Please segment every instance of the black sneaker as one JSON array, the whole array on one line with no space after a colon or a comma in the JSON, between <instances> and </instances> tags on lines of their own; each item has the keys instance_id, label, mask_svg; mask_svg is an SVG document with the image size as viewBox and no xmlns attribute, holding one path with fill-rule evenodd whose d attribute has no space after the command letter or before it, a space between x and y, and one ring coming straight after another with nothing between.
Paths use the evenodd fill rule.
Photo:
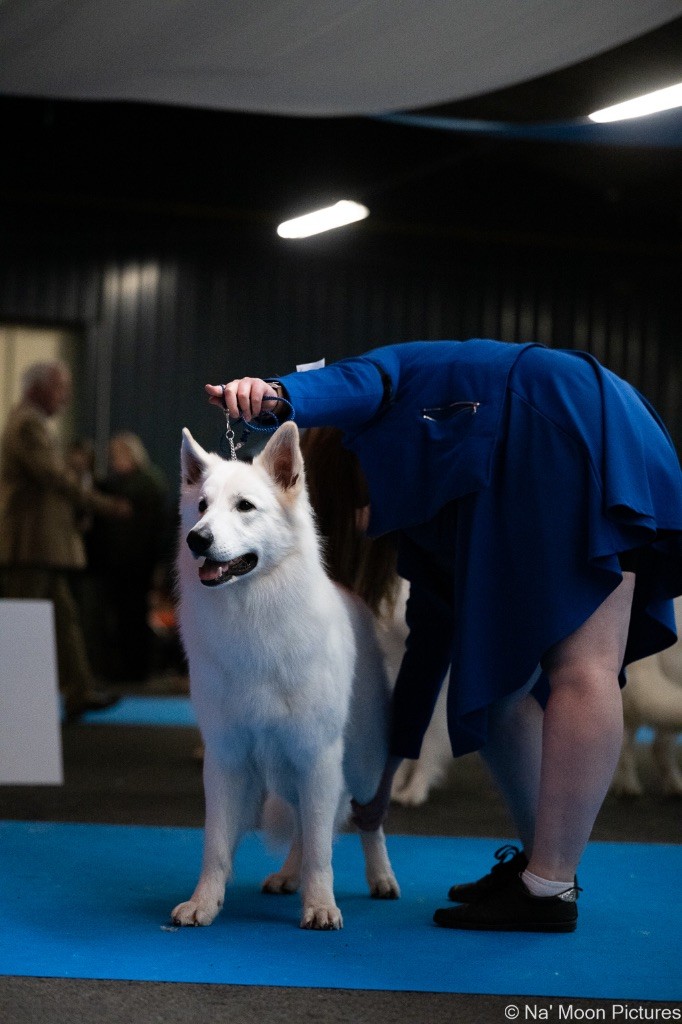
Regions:
<instances>
[{"instance_id":1,"label":"black sneaker","mask_svg":"<svg viewBox=\"0 0 682 1024\"><path fill-rule=\"evenodd\" d=\"M492 868L491 872L475 882L453 885L448 892L448 898L454 902L465 903L473 903L505 886L527 868L528 860L524 852L512 844L505 844L498 849L494 855L498 863Z\"/></svg>"},{"instance_id":2,"label":"black sneaker","mask_svg":"<svg viewBox=\"0 0 682 1024\"><path fill-rule=\"evenodd\" d=\"M566 933L576 930L578 913L576 902L578 889L574 886L555 897L536 897L531 894L521 879L517 877L503 888L486 896L477 902L461 906L436 910L433 920L438 926L454 929L492 931Z\"/></svg>"}]
</instances>

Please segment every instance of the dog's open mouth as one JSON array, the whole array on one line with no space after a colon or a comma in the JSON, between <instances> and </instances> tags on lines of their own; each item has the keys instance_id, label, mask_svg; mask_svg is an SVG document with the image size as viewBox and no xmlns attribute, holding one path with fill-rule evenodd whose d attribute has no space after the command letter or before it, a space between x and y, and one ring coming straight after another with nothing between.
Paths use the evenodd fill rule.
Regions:
<instances>
[{"instance_id":1,"label":"dog's open mouth","mask_svg":"<svg viewBox=\"0 0 682 1024\"><path fill-rule=\"evenodd\" d=\"M258 561L257 555L252 552L226 562L219 562L206 558L204 562L199 568L199 580L206 586L217 586L229 582L236 577L245 575L254 569Z\"/></svg>"}]
</instances>

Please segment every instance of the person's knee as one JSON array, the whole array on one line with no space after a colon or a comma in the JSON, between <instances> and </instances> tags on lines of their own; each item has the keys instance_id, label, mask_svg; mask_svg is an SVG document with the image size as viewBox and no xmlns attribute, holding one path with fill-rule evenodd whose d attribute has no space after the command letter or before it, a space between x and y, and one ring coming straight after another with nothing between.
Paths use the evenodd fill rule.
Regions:
<instances>
[{"instance_id":1,"label":"person's knee","mask_svg":"<svg viewBox=\"0 0 682 1024\"><path fill-rule=\"evenodd\" d=\"M596 659L581 661L566 660L555 663L548 672L550 690L552 694L559 693L570 694L587 705L591 699L599 699L619 692L618 676L619 668L608 659Z\"/></svg>"}]
</instances>

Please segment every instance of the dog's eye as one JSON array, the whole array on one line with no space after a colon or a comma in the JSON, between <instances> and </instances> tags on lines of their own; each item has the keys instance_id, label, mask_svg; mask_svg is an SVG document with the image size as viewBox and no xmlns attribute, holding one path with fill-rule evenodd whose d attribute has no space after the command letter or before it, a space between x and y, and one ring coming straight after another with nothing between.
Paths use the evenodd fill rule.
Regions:
<instances>
[{"instance_id":1,"label":"dog's eye","mask_svg":"<svg viewBox=\"0 0 682 1024\"><path fill-rule=\"evenodd\" d=\"M207 511L208 504L205 498L201 498L198 504L198 510L201 515Z\"/></svg>"},{"instance_id":2,"label":"dog's eye","mask_svg":"<svg viewBox=\"0 0 682 1024\"><path fill-rule=\"evenodd\" d=\"M246 499L242 499L236 504L236 509L241 512L247 512L254 509L255 505Z\"/></svg>"}]
</instances>

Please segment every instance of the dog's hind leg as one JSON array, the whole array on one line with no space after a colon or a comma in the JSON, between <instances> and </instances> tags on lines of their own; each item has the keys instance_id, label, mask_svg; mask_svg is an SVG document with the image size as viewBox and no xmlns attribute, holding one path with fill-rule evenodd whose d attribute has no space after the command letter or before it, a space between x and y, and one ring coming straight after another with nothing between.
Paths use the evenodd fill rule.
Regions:
<instances>
[{"instance_id":1,"label":"dog's hind leg","mask_svg":"<svg viewBox=\"0 0 682 1024\"><path fill-rule=\"evenodd\" d=\"M637 767L637 753L635 739L636 728L625 725L623 740L619 761L610 788L612 793L618 797L634 797L643 795L643 789L638 776Z\"/></svg>"},{"instance_id":2,"label":"dog's hind leg","mask_svg":"<svg viewBox=\"0 0 682 1024\"><path fill-rule=\"evenodd\" d=\"M298 834L293 841L286 859L280 870L271 874L263 881L262 892L270 894L290 894L296 892L300 885L302 854L302 840Z\"/></svg>"},{"instance_id":3,"label":"dog's hind leg","mask_svg":"<svg viewBox=\"0 0 682 1024\"><path fill-rule=\"evenodd\" d=\"M440 692L429 726L425 734L420 755L416 761L404 760L399 767L394 778L391 795L393 801L404 806L420 806L426 802L432 789L440 785L443 781L452 762L452 755L447 726L447 680Z\"/></svg>"},{"instance_id":4,"label":"dog's hind leg","mask_svg":"<svg viewBox=\"0 0 682 1024\"><path fill-rule=\"evenodd\" d=\"M258 799L254 782L245 772L220 765L207 747L204 762L204 784L206 808L202 870L192 897L174 908L171 914L174 924L186 926L210 925L223 906L226 883L231 879L234 850L246 824L243 818L244 809Z\"/></svg>"},{"instance_id":5,"label":"dog's hind leg","mask_svg":"<svg viewBox=\"0 0 682 1024\"><path fill-rule=\"evenodd\" d=\"M297 810L283 798L269 792L263 808L262 825L268 844L280 849L288 842L290 847L286 860L279 870L268 875L262 883L262 892L269 894L288 894L296 892L300 885L302 851L299 818Z\"/></svg>"},{"instance_id":6,"label":"dog's hind leg","mask_svg":"<svg viewBox=\"0 0 682 1024\"><path fill-rule=\"evenodd\" d=\"M365 861L366 874L371 896L380 899L396 899L400 897L400 889L392 869L388 856L383 828L380 826L376 831L361 831L360 835Z\"/></svg>"},{"instance_id":7,"label":"dog's hind leg","mask_svg":"<svg viewBox=\"0 0 682 1024\"><path fill-rule=\"evenodd\" d=\"M406 760L402 763L395 778L391 793L391 800L403 806L421 806L426 802L432 789L442 783L452 756L448 747L438 745L436 740L430 741L427 731L419 759L413 762ZM409 765L409 772L401 776L398 774L404 765Z\"/></svg>"},{"instance_id":8,"label":"dog's hind leg","mask_svg":"<svg viewBox=\"0 0 682 1024\"><path fill-rule=\"evenodd\" d=\"M678 756L678 731L659 728L655 734L651 749L653 760L657 767L662 790L666 796L682 796L682 774L679 767Z\"/></svg>"},{"instance_id":9,"label":"dog's hind leg","mask_svg":"<svg viewBox=\"0 0 682 1024\"><path fill-rule=\"evenodd\" d=\"M408 759L403 759L394 776L391 789L391 800L398 803L403 803L402 795L404 791L408 790L416 762Z\"/></svg>"}]
</instances>

